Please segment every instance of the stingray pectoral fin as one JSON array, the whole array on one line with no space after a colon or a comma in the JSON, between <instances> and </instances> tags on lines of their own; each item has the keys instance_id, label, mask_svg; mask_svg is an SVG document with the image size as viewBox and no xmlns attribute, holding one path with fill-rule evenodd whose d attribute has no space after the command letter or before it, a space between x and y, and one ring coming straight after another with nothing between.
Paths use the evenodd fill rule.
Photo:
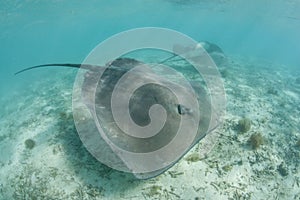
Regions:
<instances>
[{"instance_id":1,"label":"stingray pectoral fin","mask_svg":"<svg viewBox=\"0 0 300 200\"><path fill-rule=\"evenodd\" d=\"M83 64L72 64L66 63L68 64L46 64L34 66L26 68L15 73L15 75L16 75L23 72L33 69L45 67L65 67L80 68L89 70L93 70L93 69L98 66L93 65Z\"/></svg>"}]
</instances>

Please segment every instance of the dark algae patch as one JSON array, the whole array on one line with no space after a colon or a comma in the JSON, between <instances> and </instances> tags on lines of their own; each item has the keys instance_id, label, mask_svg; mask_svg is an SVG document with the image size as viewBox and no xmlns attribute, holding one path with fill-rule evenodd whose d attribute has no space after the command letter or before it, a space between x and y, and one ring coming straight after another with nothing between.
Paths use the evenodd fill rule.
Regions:
<instances>
[{"instance_id":1,"label":"dark algae patch","mask_svg":"<svg viewBox=\"0 0 300 200\"><path fill-rule=\"evenodd\" d=\"M193 153L188 156L187 156L185 160L189 162L196 162L200 160L200 158L199 153L195 152Z\"/></svg>"},{"instance_id":2,"label":"dark algae patch","mask_svg":"<svg viewBox=\"0 0 300 200\"><path fill-rule=\"evenodd\" d=\"M296 143L296 147L300 148L300 139L298 139L298 141Z\"/></svg>"},{"instance_id":3,"label":"dark algae patch","mask_svg":"<svg viewBox=\"0 0 300 200\"><path fill-rule=\"evenodd\" d=\"M231 165L226 165L221 168L226 172L232 171L230 170L234 167Z\"/></svg>"},{"instance_id":4,"label":"dark algae patch","mask_svg":"<svg viewBox=\"0 0 300 200\"><path fill-rule=\"evenodd\" d=\"M264 139L262 135L260 134L262 133L255 133L251 135L248 141L251 146L254 150L258 149L264 142Z\"/></svg>"},{"instance_id":5,"label":"dark algae patch","mask_svg":"<svg viewBox=\"0 0 300 200\"><path fill-rule=\"evenodd\" d=\"M24 143L26 148L31 150L32 149L33 149L35 145L35 141L31 139L27 139L27 141L26 139Z\"/></svg>"},{"instance_id":6,"label":"dark algae patch","mask_svg":"<svg viewBox=\"0 0 300 200\"><path fill-rule=\"evenodd\" d=\"M249 131L251 127L251 120L247 118L242 118L244 119L240 119L238 123L238 129L240 133L245 133Z\"/></svg>"},{"instance_id":7,"label":"dark algae patch","mask_svg":"<svg viewBox=\"0 0 300 200\"><path fill-rule=\"evenodd\" d=\"M277 169L280 175L283 176L287 176L289 174L288 169L288 168L285 163L282 162L278 167Z\"/></svg>"}]
</instances>

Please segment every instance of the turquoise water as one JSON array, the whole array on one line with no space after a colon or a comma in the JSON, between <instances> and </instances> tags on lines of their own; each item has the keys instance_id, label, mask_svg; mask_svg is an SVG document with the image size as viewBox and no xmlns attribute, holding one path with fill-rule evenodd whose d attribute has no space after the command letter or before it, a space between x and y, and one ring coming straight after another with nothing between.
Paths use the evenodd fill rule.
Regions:
<instances>
[{"instance_id":1,"label":"turquoise water","mask_svg":"<svg viewBox=\"0 0 300 200\"><path fill-rule=\"evenodd\" d=\"M45 1L1 1L0 2L0 117L1 121L0 136L1 158L0 181L0 198L5 199L9 198L24 199L20 192L36 192L27 199L35 197L46 198L52 194L54 198L78 198L76 191L79 182L82 199L141 198L183 199L204 198L237 198L233 192L220 183L224 181L233 186L235 182L241 183L234 187L243 188L235 192L244 198L253 199L263 198L296 199L300 198L300 170L299 166L300 154L300 107L300 36L300 2L279 0L271 1L190 0L186 1L172 0L88 1L65 1L61 0ZM178 164L179 175L171 175L173 170L152 182L137 182L117 172L113 172L94 161L75 138L75 145L80 146L78 151L71 150L66 141L77 136L71 119L72 89L77 70L69 69L40 69L15 76L15 72L26 67L47 63L81 63L95 46L109 37L122 31L141 27L160 27L172 29L183 33L198 41L209 41L220 46L230 62L220 68L228 98L227 113L221 135L231 138L232 143L221 137L225 145L216 147L207 163L196 162L191 164L184 160ZM45 165L39 152L49 147L61 157L68 164L60 170L62 163ZM246 147L249 136L260 131L265 138L264 147L254 151ZM241 136L236 129L239 119L246 116L252 120L251 131ZM190 176L197 177L191 169L195 170L204 169L215 171L212 176L195 181L189 181ZM28 138L33 138L37 143L32 152L24 147L24 141ZM58 189L52 186L67 178L71 186L66 189ZM39 180L46 185L50 173L58 173L47 188L36 186ZM22 190L22 185L11 186L8 182L17 180L27 186ZM89 163L90 172L84 172L77 169L85 167L85 161ZM229 166L231 173L241 170L237 175L229 174L221 166ZM288 176L282 171L281 162L288 166ZM248 177L246 173L250 173L247 187L240 176ZM70 136L62 136L66 130L74 130ZM78 157L70 159L71 155L85 156L82 162ZM229 152L234 156L228 158L220 152ZM236 163L242 160L244 171ZM22 176L32 181L20 181ZM264 187L266 181L274 187ZM93 181L94 176L100 176L99 180ZM43 193L48 194L43 197L38 195ZM49 160L58 158L49 156ZM277 186L282 183L289 186ZM126 189L126 184L133 184ZM71 173L63 173L69 169ZM48 150L43 154L48 156ZM256 164L261 161L264 165ZM20 170L14 171L15 166Z\"/></svg>"}]
</instances>

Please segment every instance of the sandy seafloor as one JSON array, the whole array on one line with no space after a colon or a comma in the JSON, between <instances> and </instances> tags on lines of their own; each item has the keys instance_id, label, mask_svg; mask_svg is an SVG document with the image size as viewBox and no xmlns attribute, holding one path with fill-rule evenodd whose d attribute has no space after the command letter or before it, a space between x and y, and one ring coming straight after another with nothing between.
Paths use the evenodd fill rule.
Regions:
<instances>
[{"instance_id":1,"label":"sandy seafloor","mask_svg":"<svg viewBox=\"0 0 300 200\"><path fill-rule=\"evenodd\" d=\"M296 81L300 76L299 69L258 59L239 56L229 56L228 63L220 68L224 81L227 98L227 110L224 122L218 130L219 137L216 145L206 158L200 160L197 156L201 142L173 167L163 174L155 178L147 180L137 180L131 175L113 170L103 165L91 156L82 144L77 134L72 117L72 88L76 70L65 69L49 70L54 75L45 77L28 85L26 90L17 91L13 94L2 98L0 117L0 181L0 199L178 199L300 199L300 147L295 144L300 138L300 83ZM255 150L249 145L248 141L251 135L260 132L264 139L263 145ZM244 117L250 118L252 124L251 129L245 133L240 133L237 128L238 121ZM24 142L29 138L35 141L35 146L31 149L26 148Z\"/></svg>"}]
</instances>

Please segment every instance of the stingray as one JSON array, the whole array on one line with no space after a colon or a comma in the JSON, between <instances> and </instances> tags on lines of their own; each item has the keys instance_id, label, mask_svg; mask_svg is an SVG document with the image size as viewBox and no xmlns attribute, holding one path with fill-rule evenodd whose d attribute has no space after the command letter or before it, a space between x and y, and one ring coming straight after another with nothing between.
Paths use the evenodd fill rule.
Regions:
<instances>
[{"instance_id":1,"label":"stingray","mask_svg":"<svg viewBox=\"0 0 300 200\"><path fill-rule=\"evenodd\" d=\"M88 120L74 115L75 124L78 132L87 134L80 134L80 138L91 154L103 163L115 169L133 173L136 178L145 179L154 177L162 173L171 167L176 163L196 144L217 127L217 125L213 127L209 126L211 118L212 108L207 91L199 82L193 82L191 85L196 97L199 108L190 107L189 99L186 99L185 103L178 103L178 97L172 93L169 89L162 87L158 84L146 84L134 91L129 101L129 106L130 116L134 123L142 127L149 125L156 116L149 116L149 109L154 105L159 105L163 106L167 114L166 121L161 129L156 135L152 135L148 137L138 137L126 134L124 130L118 126L112 113L113 109L111 100L114 94L113 92L118 81L128 72L141 65L146 65L142 62L131 58L118 58L104 66L106 67L88 64L46 64L30 67L17 72L15 74L38 68L47 67L66 67L77 68L84 71L81 87L80 99L90 115ZM169 150L166 155L172 158L168 163L156 168L157 165L164 162L165 157L155 160L145 160L141 163L140 158L135 156L140 154L145 155L150 152L154 152L159 150L170 143L176 136L176 132L179 128L180 120L184 119L188 121L194 121L194 113L202 113L198 122L198 128L195 136L191 142L191 144L178 155L173 155L178 147L180 150L180 145L176 148ZM148 72L136 70L133 76L136 78L141 77L149 82L159 79L150 68ZM170 87L176 87L182 96L188 96L188 89L177 83L170 83L163 80L158 81L164 84L170 84ZM129 156L124 155L112 148L106 139L115 144L126 152L130 152ZM99 132L95 120L100 121L103 129L107 132L105 140ZM132 83L128 83L119 89L121 94L126 94L127 86ZM187 135L193 131L185 130Z\"/></svg>"},{"instance_id":2,"label":"stingray","mask_svg":"<svg viewBox=\"0 0 300 200\"><path fill-rule=\"evenodd\" d=\"M205 41L199 43L195 46L188 46L188 47L180 45L174 45L173 50L175 53L173 56L169 57L162 61L160 62L163 63L171 60L174 61L179 61L183 59L181 58L177 58L179 57L178 55L194 52L194 53L198 51L196 50L205 50L206 52L211 58L215 63L218 66L226 64L227 60L227 59L224 52L223 51L217 44L211 42ZM199 57L199 51L197 55L197 53L194 55L190 55L188 56L191 58L194 56L195 56L195 58Z\"/></svg>"}]
</instances>

